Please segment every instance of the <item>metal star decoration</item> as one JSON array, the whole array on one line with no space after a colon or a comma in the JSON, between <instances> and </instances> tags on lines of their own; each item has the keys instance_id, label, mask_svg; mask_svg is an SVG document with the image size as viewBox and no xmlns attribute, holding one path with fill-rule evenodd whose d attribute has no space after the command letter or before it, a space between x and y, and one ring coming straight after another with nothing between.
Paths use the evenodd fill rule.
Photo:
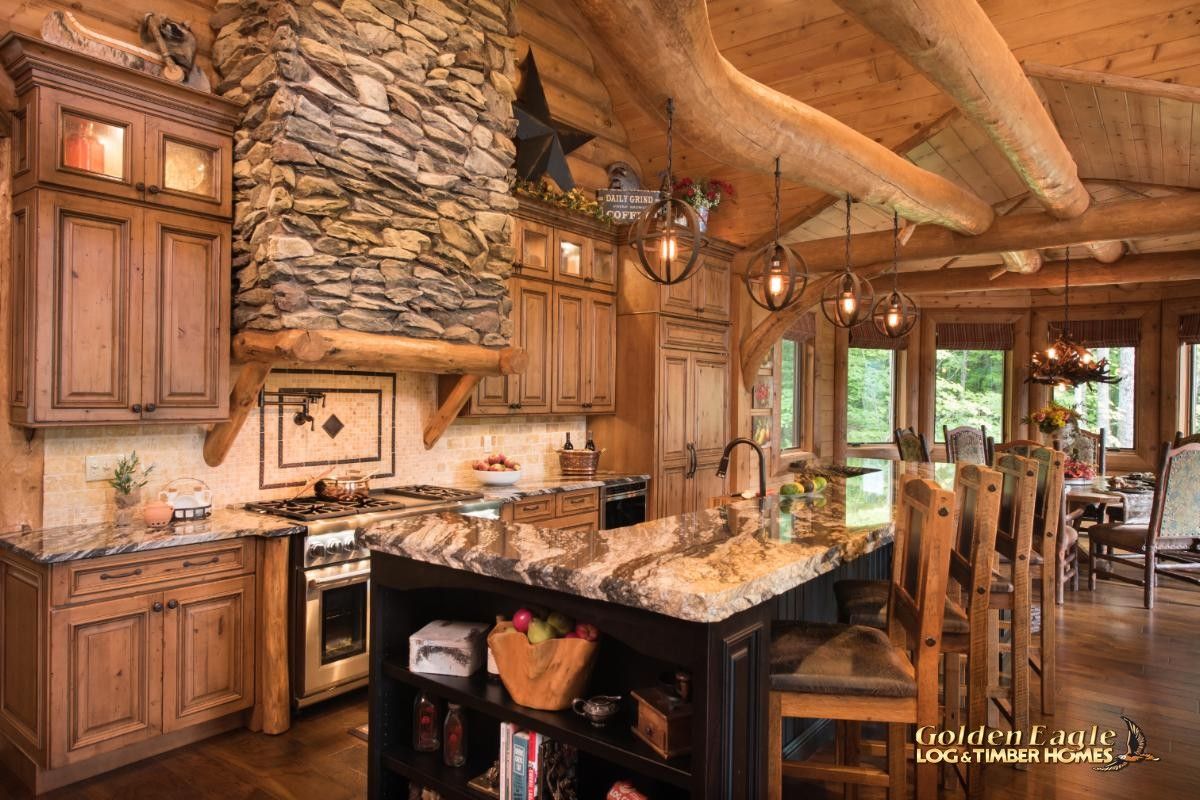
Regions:
<instances>
[{"instance_id":1,"label":"metal star decoration","mask_svg":"<svg viewBox=\"0 0 1200 800\"><path fill-rule=\"evenodd\" d=\"M575 187L565 156L595 137L591 134L575 128L557 123L552 119L532 50L525 60L522 91L514 106L518 124L516 135L516 161L517 179L534 182L543 175L549 176L563 192Z\"/></svg>"}]
</instances>

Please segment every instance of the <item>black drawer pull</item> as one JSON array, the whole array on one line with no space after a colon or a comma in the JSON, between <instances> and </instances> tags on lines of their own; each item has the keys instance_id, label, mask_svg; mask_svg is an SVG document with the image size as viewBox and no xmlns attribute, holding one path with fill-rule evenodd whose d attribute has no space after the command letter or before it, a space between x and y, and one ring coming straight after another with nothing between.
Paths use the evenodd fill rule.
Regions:
<instances>
[{"instance_id":1,"label":"black drawer pull","mask_svg":"<svg viewBox=\"0 0 1200 800\"><path fill-rule=\"evenodd\" d=\"M102 580L113 580L126 578L141 575L143 571L142 568L137 568L128 572L112 574L106 573L101 573L99 577Z\"/></svg>"},{"instance_id":2,"label":"black drawer pull","mask_svg":"<svg viewBox=\"0 0 1200 800\"><path fill-rule=\"evenodd\" d=\"M144 182L138 182L134 184L135 191L142 192L146 191L146 186Z\"/></svg>"},{"instance_id":3,"label":"black drawer pull","mask_svg":"<svg viewBox=\"0 0 1200 800\"><path fill-rule=\"evenodd\" d=\"M131 407L131 411L134 413L142 413L142 404L133 404Z\"/></svg>"},{"instance_id":4,"label":"black drawer pull","mask_svg":"<svg viewBox=\"0 0 1200 800\"><path fill-rule=\"evenodd\" d=\"M156 194L160 192L160 188L156 185L151 185L147 187L149 192L152 194Z\"/></svg>"},{"instance_id":5,"label":"black drawer pull","mask_svg":"<svg viewBox=\"0 0 1200 800\"><path fill-rule=\"evenodd\" d=\"M177 608L179 604L177 600L172 599L167 602L167 608L173 610Z\"/></svg>"},{"instance_id":6,"label":"black drawer pull","mask_svg":"<svg viewBox=\"0 0 1200 800\"><path fill-rule=\"evenodd\" d=\"M214 554L209 560L201 562L194 562L186 560L182 563L183 568L188 568L208 565L218 563L220 557Z\"/></svg>"},{"instance_id":7,"label":"black drawer pull","mask_svg":"<svg viewBox=\"0 0 1200 800\"><path fill-rule=\"evenodd\" d=\"M145 412L150 413L155 412L157 408L154 403L149 403L145 405Z\"/></svg>"},{"instance_id":8,"label":"black drawer pull","mask_svg":"<svg viewBox=\"0 0 1200 800\"><path fill-rule=\"evenodd\" d=\"M159 601L155 601L152 606L152 611L157 613L163 611L163 604Z\"/></svg>"}]
</instances>

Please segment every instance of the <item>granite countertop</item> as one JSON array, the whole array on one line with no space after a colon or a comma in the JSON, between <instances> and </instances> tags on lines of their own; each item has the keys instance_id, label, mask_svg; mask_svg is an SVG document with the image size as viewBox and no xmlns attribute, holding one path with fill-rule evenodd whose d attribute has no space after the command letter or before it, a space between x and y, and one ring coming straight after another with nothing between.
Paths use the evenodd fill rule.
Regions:
<instances>
[{"instance_id":1,"label":"granite countertop","mask_svg":"<svg viewBox=\"0 0 1200 800\"><path fill-rule=\"evenodd\" d=\"M880 471L832 482L821 496L789 499L775 495L722 507L600 532L546 530L532 525L438 513L384 521L358 529L359 537L374 551L648 610L684 620L707 623L718 621L766 601L891 541L895 476L908 469L887 461L862 462Z\"/></svg>"},{"instance_id":2,"label":"granite countertop","mask_svg":"<svg viewBox=\"0 0 1200 800\"><path fill-rule=\"evenodd\" d=\"M482 492L485 500L514 501L529 497L570 491L601 488L608 485L633 480L649 480L650 475L607 472L599 472L593 477L585 478L579 477L545 476L534 478L522 478L517 484L510 486L488 486L476 484L459 488Z\"/></svg>"},{"instance_id":3,"label":"granite countertop","mask_svg":"<svg viewBox=\"0 0 1200 800\"><path fill-rule=\"evenodd\" d=\"M118 527L110 522L68 526L30 531L0 534L0 548L36 562L51 563L254 536L261 537L291 536L305 531L302 523L245 511L239 508L214 509L209 519L193 522L180 522L161 529L152 529L139 522L127 527Z\"/></svg>"}]
</instances>

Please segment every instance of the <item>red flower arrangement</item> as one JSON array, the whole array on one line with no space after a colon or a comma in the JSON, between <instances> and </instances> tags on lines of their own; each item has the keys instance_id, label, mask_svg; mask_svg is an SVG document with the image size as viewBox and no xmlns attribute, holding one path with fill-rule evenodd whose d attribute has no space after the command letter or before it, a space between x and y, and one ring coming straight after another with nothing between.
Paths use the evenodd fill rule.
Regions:
<instances>
[{"instance_id":1,"label":"red flower arrangement","mask_svg":"<svg viewBox=\"0 0 1200 800\"><path fill-rule=\"evenodd\" d=\"M672 188L674 196L700 210L716 208L725 197L732 200L735 196L735 191L732 185L728 182L713 178L703 178L698 182L689 177L683 177L676 181Z\"/></svg>"}]
</instances>

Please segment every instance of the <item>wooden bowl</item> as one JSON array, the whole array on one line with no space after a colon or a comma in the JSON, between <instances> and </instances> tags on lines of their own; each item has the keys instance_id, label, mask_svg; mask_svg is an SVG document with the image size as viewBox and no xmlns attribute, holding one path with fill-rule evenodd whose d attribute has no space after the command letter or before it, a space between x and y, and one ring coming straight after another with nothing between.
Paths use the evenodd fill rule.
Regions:
<instances>
[{"instance_id":1,"label":"wooden bowl","mask_svg":"<svg viewBox=\"0 0 1200 800\"><path fill-rule=\"evenodd\" d=\"M559 711L569 708L576 697L583 696L598 647L597 643L581 639L552 639L536 645L530 643L525 634L515 630L509 622L498 623L488 637L488 642L502 682L513 700L521 705L540 710Z\"/></svg>"}]
</instances>

